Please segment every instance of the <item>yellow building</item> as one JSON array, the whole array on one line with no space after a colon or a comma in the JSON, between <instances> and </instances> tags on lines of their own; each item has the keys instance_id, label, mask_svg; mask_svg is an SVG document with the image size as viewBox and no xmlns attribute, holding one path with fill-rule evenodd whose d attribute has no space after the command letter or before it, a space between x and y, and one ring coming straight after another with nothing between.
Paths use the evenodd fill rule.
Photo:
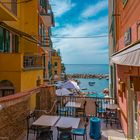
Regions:
<instances>
[{"instance_id":1,"label":"yellow building","mask_svg":"<svg viewBox=\"0 0 140 140\"><path fill-rule=\"evenodd\" d=\"M42 59L40 55L39 56L38 41L38 9L38 2L35 0L27 0L17 4L15 1L11 0L7 0L9 2L5 0L1 0L0 7L1 7L0 12L3 11L3 17L1 14L0 19L0 21L2 21L0 24L0 75L0 80L7 80L13 84L16 93L17 92L18 92L34 88L36 87L36 80L37 80L39 76L41 80L42 78ZM10 18L8 22L8 19L9 18L5 19L5 15ZM10 12L14 9L14 13Z\"/></svg>"},{"instance_id":2,"label":"yellow building","mask_svg":"<svg viewBox=\"0 0 140 140\"><path fill-rule=\"evenodd\" d=\"M59 53L54 50L52 53L52 76L55 81L62 79L61 78L61 56L58 54Z\"/></svg>"},{"instance_id":3,"label":"yellow building","mask_svg":"<svg viewBox=\"0 0 140 140\"><path fill-rule=\"evenodd\" d=\"M42 57L39 52L39 44L40 44L38 36L39 34L39 19L38 21L39 13L38 14L39 5L38 0L0 0L0 97L6 96L17 92L21 92L25 91L30 90L37 87L37 83L38 84L43 82L43 61ZM32 98L31 96L32 103L31 107L34 108L35 106L35 102L36 98L34 95Z\"/></svg>"}]
</instances>

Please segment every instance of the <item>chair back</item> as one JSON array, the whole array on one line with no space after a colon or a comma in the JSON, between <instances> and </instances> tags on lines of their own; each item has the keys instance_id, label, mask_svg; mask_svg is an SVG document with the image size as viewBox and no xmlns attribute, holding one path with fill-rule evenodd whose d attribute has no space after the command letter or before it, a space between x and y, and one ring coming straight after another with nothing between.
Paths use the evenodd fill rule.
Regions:
<instances>
[{"instance_id":1,"label":"chair back","mask_svg":"<svg viewBox=\"0 0 140 140\"><path fill-rule=\"evenodd\" d=\"M71 126L69 127L57 127L57 130L60 132L71 132L72 128Z\"/></svg>"},{"instance_id":2,"label":"chair back","mask_svg":"<svg viewBox=\"0 0 140 140\"><path fill-rule=\"evenodd\" d=\"M84 127L86 129L88 125L89 121L89 119L90 118L86 117Z\"/></svg>"},{"instance_id":3,"label":"chair back","mask_svg":"<svg viewBox=\"0 0 140 140\"><path fill-rule=\"evenodd\" d=\"M95 104L96 108L99 108L99 104L95 101Z\"/></svg>"},{"instance_id":4,"label":"chair back","mask_svg":"<svg viewBox=\"0 0 140 140\"><path fill-rule=\"evenodd\" d=\"M57 139L62 140L71 140L71 133L72 127L57 127L58 134L57 135Z\"/></svg>"},{"instance_id":5,"label":"chair back","mask_svg":"<svg viewBox=\"0 0 140 140\"><path fill-rule=\"evenodd\" d=\"M87 102L86 100L83 105L84 109L85 109Z\"/></svg>"},{"instance_id":6,"label":"chair back","mask_svg":"<svg viewBox=\"0 0 140 140\"><path fill-rule=\"evenodd\" d=\"M27 119L27 128L29 129L32 124L36 119L36 115L34 111L33 113L29 114L26 119Z\"/></svg>"}]
</instances>

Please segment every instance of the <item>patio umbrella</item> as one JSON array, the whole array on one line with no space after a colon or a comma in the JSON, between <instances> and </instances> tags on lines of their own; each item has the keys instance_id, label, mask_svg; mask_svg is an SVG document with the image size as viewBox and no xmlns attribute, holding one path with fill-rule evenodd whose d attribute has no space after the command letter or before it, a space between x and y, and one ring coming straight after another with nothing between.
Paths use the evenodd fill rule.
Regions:
<instances>
[{"instance_id":1,"label":"patio umbrella","mask_svg":"<svg viewBox=\"0 0 140 140\"><path fill-rule=\"evenodd\" d=\"M62 88L63 85L63 81L57 81L54 85L59 88Z\"/></svg>"},{"instance_id":2,"label":"patio umbrella","mask_svg":"<svg viewBox=\"0 0 140 140\"><path fill-rule=\"evenodd\" d=\"M70 91L64 88L63 88L56 90L56 95L59 96L66 96L72 94Z\"/></svg>"},{"instance_id":3,"label":"patio umbrella","mask_svg":"<svg viewBox=\"0 0 140 140\"><path fill-rule=\"evenodd\" d=\"M63 87L67 89L71 89L80 90L80 88L76 82L71 80L68 81L63 84Z\"/></svg>"}]
</instances>

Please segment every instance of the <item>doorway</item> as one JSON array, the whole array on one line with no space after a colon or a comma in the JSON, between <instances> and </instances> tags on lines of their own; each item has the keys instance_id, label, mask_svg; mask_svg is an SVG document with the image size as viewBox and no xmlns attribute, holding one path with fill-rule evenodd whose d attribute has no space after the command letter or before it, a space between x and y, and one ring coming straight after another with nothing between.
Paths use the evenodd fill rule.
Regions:
<instances>
[{"instance_id":1,"label":"doorway","mask_svg":"<svg viewBox=\"0 0 140 140\"><path fill-rule=\"evenodd\" d=\"M130 138L134 138L138 136L139 132L138 123L138 116L139 118L138 113L138 92L140 92L140 87L139 85L140 81L140 77L138 76L131 76L128 81L128 92L127 97L128 113L128 135Z\"/></svg>"}]
</instances>

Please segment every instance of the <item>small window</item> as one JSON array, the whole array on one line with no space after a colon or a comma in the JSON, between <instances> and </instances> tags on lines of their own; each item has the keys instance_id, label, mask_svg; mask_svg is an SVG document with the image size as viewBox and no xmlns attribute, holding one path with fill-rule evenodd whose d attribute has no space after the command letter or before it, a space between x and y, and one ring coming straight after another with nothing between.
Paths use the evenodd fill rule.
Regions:
<instances>
[{"instance_id":1,"label":"small window","mask_svg":"<svg viewBox=\"0 0 140 140\"><path fill-rule=\"evenodd\" d=\"M57 62L56 63L55 61L54 66L57 66Z\"/></svg>"},{"instance_id":2,"label":"small window","mask_svg":"<svg viewBox=\"0 0 140 140\"><path fill-rule=\"evenodd\" d=\"M57 75L57 71L54 71L54 74Z\"/></svg>"}]
</instances>

